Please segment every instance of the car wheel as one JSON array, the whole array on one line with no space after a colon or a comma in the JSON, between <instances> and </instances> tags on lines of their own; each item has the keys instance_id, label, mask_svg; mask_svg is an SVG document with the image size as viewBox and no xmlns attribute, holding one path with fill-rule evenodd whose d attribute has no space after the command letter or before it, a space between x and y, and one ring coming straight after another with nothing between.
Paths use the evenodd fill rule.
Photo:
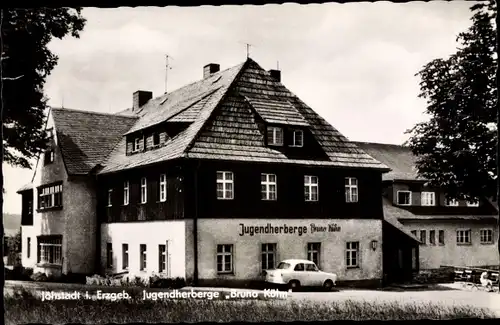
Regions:
<instances>
[{"instance_id":1,"label":"car wheel","mask_svg":"<svg viewBox=\"0 0 500 325\"><path fill-rule=\"evenodd\" d=\"M296 291L300 286L300 282L296 280L291 280L293 281L290 281L288 286L291 291Z\"/></svg>"},{"instance_id":2,"label":"car wheel","mask_svg":"<svg viewBox=\"0 0 500 325\"><path fill-rule=\"evenodd\" d=\"M329 280L326 280L323 285L323 288L327 291L331 291L331 290L333 287L334 286L333 281Z\"/></svg>"}]
</instances>

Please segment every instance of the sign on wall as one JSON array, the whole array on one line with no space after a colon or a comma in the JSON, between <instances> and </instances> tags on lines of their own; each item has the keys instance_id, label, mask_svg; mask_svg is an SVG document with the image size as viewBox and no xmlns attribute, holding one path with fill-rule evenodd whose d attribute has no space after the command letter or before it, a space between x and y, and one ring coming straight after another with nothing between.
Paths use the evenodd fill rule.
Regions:
<instances>
[{"instance_id":1,"label":"sign on wall","mask_svg":"<svg viewBox=\"0 0 500 325\"><path fill-rule=\"evenodd\" d=\"M301 236L308 233L312 234L314 233L337 232L341 232L341 227L335 223L331 224L319 225L312 223L308 226L293 226L285 224L279 225L273 225L270 223L268 223L264 226L248 226L240 222L239 227L239 235L242 236L248 235L253 236L256 234L288 234Z\"/></svg>"}]
</instances>

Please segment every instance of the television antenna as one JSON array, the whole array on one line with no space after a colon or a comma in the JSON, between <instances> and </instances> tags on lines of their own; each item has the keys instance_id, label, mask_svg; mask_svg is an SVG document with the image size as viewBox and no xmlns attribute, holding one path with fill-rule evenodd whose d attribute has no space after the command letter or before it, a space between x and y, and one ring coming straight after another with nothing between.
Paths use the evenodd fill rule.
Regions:
<instances>
[{"instance_id":1,"label":"television antenna","mask_svg":"<svg viewBox=\"0 0 500 325\"><path fill-rule=\"evenodd\" d=\"M168 54L165 54L166 63L165 68L165 93L167 93L168 75L168 71L172 69L172 68L169 63L169 59L173 59L173 57Z\"/></svg>"}]
</instances>

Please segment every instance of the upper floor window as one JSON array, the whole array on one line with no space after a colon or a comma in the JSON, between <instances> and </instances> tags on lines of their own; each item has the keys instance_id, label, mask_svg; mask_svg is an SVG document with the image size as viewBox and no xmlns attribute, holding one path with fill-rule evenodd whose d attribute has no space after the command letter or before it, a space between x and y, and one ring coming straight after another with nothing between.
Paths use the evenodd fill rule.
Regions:
<instances>
[{"instance_id":1,"label":"upper floor window","mask_svg":"<svg viewBox=\"0 0 500 325\"><path fill-rule=\"evenodd\" d=\"M162 174L160 175L159 188L159 196L160 202L165 202L167 198L167 187L166 174Z\"/></svg>"},{"instance_id":2,"label":"upper floor window","mask_svg":"<svg viewBox=\"0 0 500 325\"><path fill-rule=\"evenodd\" d=\"M493 242L493 233L492 229L481 229L480 232L480 243L483 244L492 244Z\"/></svg>"},{"instance_id":3,"label":"upper floor window","mask_svg":"<svg viewBox=\"0 0 500 325\"><path fill-rule=\"evenodd\" d=\"M457 230L457 244L471 244L471 230Z\"/></svg>"},{"instance_id":4,"label":"upper floor window","mask_svg":"<svg viewBox=\"0 0 500 325\"><path fill-rule=\"evenodd\" d=\"M397 204L400 205L411 205L411 191L398 191L397 194Z\"/></svg>"},{"instance_id":5,"label":"upper floor window","mask_svg":"<svg viewBox=\"0 0 500 325\"><path fill-rule=\"evenodd\" d=\"M137 152L140 151L142 142L143 142L143 138L142 137L140 138L135 138L134 141L133 148L133 152Z\"/></svg>"},{"instance_id":6,"label":"upper floor window","mask_svg":"<svg viewBox=\"0 0 500 325\"><path fill-rule=\"evenodd\" d=\"M467 206L470 207L479 207L479 201L473 202L467 201Z\"/></svg>"},{"instance_id":7,"label":"upper floor window","mask_svg":"<svg viewBox=\"0 0 500 325\"><path fill-rule=\"evenodd\" d=\"M44 156L44 165L46 165L54 162L54 151L53 149L49 149L45 151Z\"/></svg>"},{"instance_id":8,"label":"upper floor window","mask_svg":"<svg viewBox=\"0 0 500 325\"><path fill-rule=\"evenodd\" d=\"M308 175L304 176L304 189L305 201L318 201L318 177L316 176L306 176Z\"/></svg>"},{"instance_id":9,"label":"upper floor window","mask_svg":"<svg viewBox=\"0 0 500 325\"><path fill-rule=\"evenodd\" d=\"M303 131L301 130L294 130L292 134L292 142L291 146L294 147L303 147Z\"/></svg>"},{"instance_id":10,"label":"upper floor window","mask_svg":"<svg viewBox=\"0 0 500 325\"><path fill-rule=\"evenodd\" d=\"M141 195L140 193L141 199L141 203L146 203L147 201L147 181L145 177L141 178Z\"/></svg>"},{"instance_id":11,"label":"upper floor window","mask_svg":"<svg viewBox=\"0 0 500 325\"><path fill-rule=\"evenodd\" d=\"M160 134L158 133L154 133L153 136L153 146L158 146L160 143Z\"/></svg>"},{"instance_id":12,"label":"upper floor window","mask_svg":"<svg viewBox=\"0 0 500 325\"><path fill-rule=\"evenodd\" d=\"M234 191L234 176L232 172L224 171L217 171L217 179L216 183L217 189L217 199L233 199L234 195L233 193Z\"/></svg>"},{"instance_id":13,"label":"upper floor window","mask_svg":"<svg viewBox=\"0 0 500 325\"><path fill-rule=\"evenodd\" d=\"M433 192L422 192L421 195L421 205L424 206L434 206L435 204L435 193Z\"/></svg>"},{"instance_id":14,"label":"upper floor window","mask_svg":"<svg viewBox=\"0 0 500 325\"><path fill-rule=\"evenodd\" d=\"M123 201L124 206L129 204L129 181L125 181L124 184Z\"/></svg>"},{"instance_id":15,"label":"upper floor window","mask_svg":"<svg viewBox=\"0 0 500 325\"><path fill-rule=\"evenodd\" d=\"M108 189L108 207L111 207L112 205L112 195L113 191L112 189Z\"/></svg>"},{"instance_id":16,"label":"upper floor window","mask_svg":"<svg viewBox=\"0 0 500 325\"><path fill-rule=\"evenodd\" d=\"M50 185L38 188L38 208L41 210L57 207L62 207L62 183L57 185Z\"/></svg>"},{"instance_id":17,"label":"upper floor window","mask_svg":"<svg viewBox=\"0 0 500 325\"><path fill-rule=\"evenodd\" d=\"M358 202L358 181L356 178L348 177L346 178L345 179L345 198L348 203Z\"/></svg>"},{"instance_id":18,"label":"upper floor window","mask_svg":"<svg viewBox=\"0 0 500 325\"><path fill-rule=\"evenodd\" d=\"M282 146L283 144L283 129L279 127L268 127L267 130L268 139L268 143L269 145Z\"/></svg>"},{"instance_id":19,"label":"upper floor window","mask_svg":"<svg viewBox=\"0 0 500 325\"><path fill-rule=\"evenodd\" d=\"M276 175L274 174L263 174L265 173L261 174L261 199L264 200L276 200L277 198L277 188Z\"/></svg>"},{"instance_id":20,"label":"upper floor window","mask_svg":"<svg viewBox=\"0 0 500 325\"><path fill-rule=\"evenodd\" d=\"M458 207L459 205L459 204L458 200L454 199L451 199L447 198L446 201L446 206L454 207Z\"/></svg>"}]
</instances>

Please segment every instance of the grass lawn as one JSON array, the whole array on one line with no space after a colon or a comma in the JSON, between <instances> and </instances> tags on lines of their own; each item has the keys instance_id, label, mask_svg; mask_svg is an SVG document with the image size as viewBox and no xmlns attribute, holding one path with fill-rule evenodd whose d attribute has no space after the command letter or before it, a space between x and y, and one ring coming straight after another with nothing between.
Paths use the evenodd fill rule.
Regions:
<instances>
[{"instance_id":1,"label":"grass lawn","mask_svg":"<svg viewBox=\"0 0 500 325\"><path fill-rule=\"evenodd\" d=\"M470 307L450 307L426 304L402 305L395 303L383 303L377 304L360 301L350 300L339 302L300 302L281 299L262 298L254 299L215 299L211 300L201 299L175 299L143 300L141 292L131 292L131 299L118 301L82 299L72 300L43 300L27 291L4 295L5 318L6 324L37 323L63 324L70 323L94 323L167 322L228 322L237 321L254 322L277 321L369 320L405 320L428 319L485 318L495 318L491 311Z\"/></svg>"}]
</instances>

